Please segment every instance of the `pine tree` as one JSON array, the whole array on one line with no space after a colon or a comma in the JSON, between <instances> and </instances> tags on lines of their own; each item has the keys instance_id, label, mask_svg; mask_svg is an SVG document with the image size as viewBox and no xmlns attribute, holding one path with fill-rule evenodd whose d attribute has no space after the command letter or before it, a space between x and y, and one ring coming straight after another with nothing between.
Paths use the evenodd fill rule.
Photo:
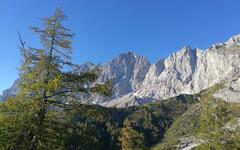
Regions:
<instances>
[{"instance_id":1,"label":"pine tree","mask_svg":"<svg viewBox=\"0 0 240 150\"><path fill-rule=\"evenodd\" d=\"M22 64L20 70L20 91L14 100L7 102L6 111L1 108L0 120L3 126L0 131L3 131L7 133L14 133L13 136L4 137L0 134L0 140L8 142L4 145L8 147L10 146L16 148L20 147L24 149L43 149L58 148L63 144L61 140L61 129L60 122L62 118L60 117L59 113L62 114L63 110L69 106L74 105L76 97L75 96L79 93L89 93L94 92L108 95L110 94L109 83L101 84L96 84L96 80L98 79L99 71L97 68L85 73L79 75L75 74L70 70L77 66L71 63L71 57L72 49L71 45L74 34L71 33L71 30L63 26L62 22L67 19L66 17L61 9L57 9L53 16L43 19L43 28L31 27L32 31L40 36L41 48L34 48L30 47L26 48L25 43L20 37L21 44ZM23 124L19 124L17 123L19 116L26 121L22 120ZM16 105L16 101L21 104L26 104L30 107L24 107L20 105ZM12 124L11 126L12 130L9 130L10 123L17 124L16 129ZM9 116L15 118L8 123L7 118ZM5 120L4 124L1 120ZM6 138L13 138L11 140Z\"/></svg>"},{"instance_id":2,"label":"pine tree","mask_svg":"<svg viewBox=\"0 0 240 150\"><path fill-rule=\"evenodd\" d=\"M129 121L127 120L125 120L124 125L125 126L121 129L120 136L119 140L121 144L122 150L143 150L147 149L145 145L145 138L143 134L133 129Z\"/></svg>"}]
</instances>

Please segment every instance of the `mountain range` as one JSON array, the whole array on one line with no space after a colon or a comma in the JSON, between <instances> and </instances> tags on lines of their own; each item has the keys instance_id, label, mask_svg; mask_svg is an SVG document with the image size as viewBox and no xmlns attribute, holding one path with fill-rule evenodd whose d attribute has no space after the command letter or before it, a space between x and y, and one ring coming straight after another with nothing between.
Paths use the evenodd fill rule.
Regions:
<instances>
[{"instance_id":1,"label":"mountain range","mask_svg":"<svg viewBox=\"0 0 240 150\"><path fill-rule=\"evenodd\" d=\"M220 92L215 94L216 97L220 97L227 102L240 102L240 97L239 92L233 92L240 90L240 85L238 80L237 80L240 74L240 34L232 37L224 43L215 44L204 50L187 46L172 54L167 58L158 60L155 64L151 64L149 60L146 57L140 56L133 52L122 53L106 64L99 65L102 71L98 82L103 82L110 78L114 79L112 83L113 89L113 95L110 97L102 97L98 95L93 95L90 99L83 101L83 103L96 104L108 107L123 107L139 105L144 103L163 100L183 94L194 94L213 86L218 83L228 82L227 87ZM16 80L12 86L12 87L4 91L1 97L4 99L7 97L16 95L18 89L17 87L19 80ZM88 71L96 66L96 65L90 62L88 62L81 65L75 72L79 73Z\"/></svg>"}]
</instances>

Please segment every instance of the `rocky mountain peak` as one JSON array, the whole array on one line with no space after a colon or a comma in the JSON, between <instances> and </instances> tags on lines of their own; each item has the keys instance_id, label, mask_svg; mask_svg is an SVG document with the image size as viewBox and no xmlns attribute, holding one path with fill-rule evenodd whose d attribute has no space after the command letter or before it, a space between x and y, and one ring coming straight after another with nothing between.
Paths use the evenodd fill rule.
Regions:
<instances>
[{"instance_id":1,"label":"rocky mountain peak","mask_svg":"<svg viewBox=\"0 0 240 150\"><path fill-rule=\"evenodd\" d=\"M192 51L193 50L189 45L185 45L187 46L182 47L178 52L188 53Z\"/></svg>"},{"instance_id":2,"label":"rocky mountain peak","mask_svg":"<svg viewBox=\"0 0 240 150\"><path fill-rule=\"evenodd\" d=\"M86 62L82 64L75 70L74 71L74 72L81 73L87 72L95 67L96 65L91 62L87 61L89 62Z\"/></svg>"},{"instance_id":3,"label":"rocky mountain peak","mask_svg":"<svg viewBox=\"0 0 240 150\"><path fill-rule=\"evenodd\" d=\"M134 52L130 51L127 52L121 53L115 58L128 58L131 57L129 58L134 57L141 57Z\"/></svg>"},{"instance_id":4,"label":"rocky mountain peak","mask_svg":"<svg viewBox=\"0 0 240 150\"><path fill-rule=\"evenodd\" d=\"M99 99L95 97L93 99L95 104L103 104L106 106L113 106L111 105L122 107L134 105L138 105L142 103L169 98L182 94L192 94L197 93L214 85L223 81L230 81L240 75L240 35L236 35L223 44L216 44L203 51L196 48L194 49L189 46L185 46L165 59L161 59L154 64L150 64L149 60L146 57L140 56L133 52L128 52L120 54L108 63L101 65L102 71L100 77L99 82L103 82L110 78L114 78L113 85L114 90L112 98L108 99ZM88 61L87 63L80 65L78 72L84 72L96 66ZM17 92L17 88L12 88L5 93ZM240 82L236 82L237 85Z\"/></svg>"},{"instance_id":5,"label":"rocky mountain peak","mask_svg":"<svg viewBox=\"0 0 240 150\"><path fill-rule=\"evenodd\" d=\"M1 97L0 100L4 100L8 98L9 97L15 96L18 92L19 90L18 86L20 81L18 78L17 80L15 80L13 84L10 88L3 91L1 96L0 97Z\"/></svg>"},{"instance_id":6,"label":"rocky mountain peak","mask_svg":"<svg viewBox=\"0 0 240 150\"><path fill-rule=\"evenodd\" d=\"M137 90L140 86L144 79L146 74L147 73L150 66L151 65L149 61L146 57L140 56L132 52L126 52L128 53L123 53L119 55L111 61L108 63L102 66L102 73L99 80L103 81L109 78L114 78L113 84L114 84L115 93L115 97L122 95L124 95Z\"/></svg>"},{"instance_id":7,"label":"rocky mountain peak","mask_svg":"<svg viewBox=\"0 0 240 150\"><path fill-rule=\"evenodd\" d=\"M109 62L112 63L119 63L121 64L132 63L140 61L141 62L145 62L150 63L148 59L146 57L138 55L134 52L125 52L127 53L122 53L120 54L111 61Z\"/></svg>"},{"instance_id":8,"label":"rocky mountain peak","mask_svg":"<svg viewBox=\"0 0 240 150\"><path fill-rule=\"evenodd\" d=\"M224 43L227 45L235 45L240 46L240 34L239 34L237 35L236 35L232 37L226 42Z\"/></svg>"}]
</instances>

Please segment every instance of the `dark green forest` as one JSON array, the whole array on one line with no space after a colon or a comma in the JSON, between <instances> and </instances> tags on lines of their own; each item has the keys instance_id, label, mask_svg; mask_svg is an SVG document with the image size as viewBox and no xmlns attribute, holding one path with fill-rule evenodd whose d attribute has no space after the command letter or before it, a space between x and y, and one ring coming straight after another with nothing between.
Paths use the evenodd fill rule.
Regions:
<instances>
[{"instance_id":1,"label":"dark green forest","mask_svg":"<svg viewBox=\"0 0 240 150\"><path fill-rule=\"evenodd\" d=\"M183 95L178 97L160 102L153 103L135 107L124 108L120 109L116 108L107 108L95 105L86 105L77 103L74 105L67 108L56 110L48 110L48 115L43 128L46 129L42 138L42 144L34 148L40 149L66 149L93 150L100 149L104 150L109 149L147 149L151 147L162 140L166 131L171 125L174 120L182 115L189 108L198 102L195 96ZM33 145L31 137L37 130L34 126L34 117L31 112L34 108L30 100L24 103L12 98L1 104L1 120L0 125L1 127L0 142L1 147L12 149L32 149L31 145Z\"/></svg>"}]
</instances>

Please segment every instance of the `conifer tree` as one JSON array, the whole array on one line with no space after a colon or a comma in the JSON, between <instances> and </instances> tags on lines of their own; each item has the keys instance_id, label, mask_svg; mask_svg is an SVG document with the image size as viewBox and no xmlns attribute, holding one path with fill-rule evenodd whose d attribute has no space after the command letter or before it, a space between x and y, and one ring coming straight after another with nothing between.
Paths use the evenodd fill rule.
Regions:
<instances>
[{"instance_id":1,"label":"conifer tree","mask_svg":"<svg viewBox=\"0 0 240 150\"><path fill-rule=\"evenodd\" d=\"M60 113L69 106L74 105L75 101L75 95L79 93L89 93L94 92L108 95L110 94L109 83L101 84L96 84L96 80L98 79L99 69L96 68L86 73L79 74L75 74L71 71L77 66L71 63L72 43L73 34L72 34L70 29L66 28L62 23L66 18L66 17L61 9L57 9L53 16L43 19L43 28L31 27L31 30L39 35L40 39L41 47L39 48L26 47L25 43L20 37L21 45L22 64L20 68L20 89L18 94L14 100L9 101L6 105L2 105L1 112L0 121L4 120L5 122L0 122L2 125L0 132L13 133L12 136L3 137L5 134L0 135L0 140L8 142L3 146L8 147L10 146L16 149L20 148L25 149L48 149L53 148L55 149L62 145L60 124L62 119L60 115L56 115L56 112ZM9 115L14 118L8 123L7 118ZM18 118L22 118L23 123L17 124ZM21 104L23 105L16 105L16 102ZM2 111L4 107L7 111ZM8 128L14 128L10 131ZM17 127L12 126L14 123ZM11 140L6 138L12 138Z\"/></svg>"},{"instance_id":2,"label":"conifer tree","mask_svg":"<svg viewBox=\"0 0 240 150\"><path fill-rule=\"evenodd\" d=\"M121 129L120 136L119 140L121 144L122 150L145 150L147 149L145 145L145 138L143 134L133 129L129 121L127 120L125 120L124 123L124 127Z\"/></svg>"}]
</instances>

